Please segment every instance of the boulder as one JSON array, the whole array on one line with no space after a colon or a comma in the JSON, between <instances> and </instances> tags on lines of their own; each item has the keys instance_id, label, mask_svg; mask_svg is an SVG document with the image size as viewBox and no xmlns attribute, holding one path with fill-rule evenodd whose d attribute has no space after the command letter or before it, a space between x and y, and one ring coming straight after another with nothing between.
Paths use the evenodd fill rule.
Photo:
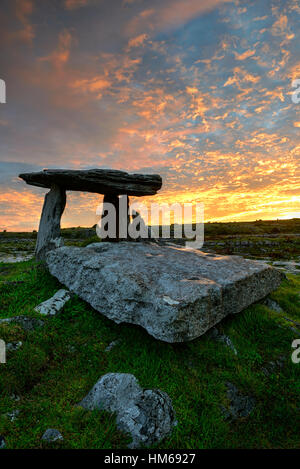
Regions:
<instances>
[{"instance_id":1,"label":"boulder","mask_svg":"<svg viewBox=\"0 0 300 469\"><path fill-rule=\"evenodd\" d=\"M35 307L35 311L43 315L50 316L48 315L52 316L55 315L61 311L65 304L70 298L70 292L64 289L59 289L54 295L54 296L38 305L39 306Z\"/></svg>"},{"instance_id":2,"label":"boulder","mask_svg":"<svg viewBox=\"0 0 300 469\"><path fill-rule=\"evenodd\" d=\"M109 373L100 378L99 380L84 399L80 402L80 406L88 410L106 410L116 413L117 421L117 425L120 430L132 436L132 442L129 446L132 448L137 448L141 445L149 446L160 441L171 433L174 426L177 424L171 400L167 394L159 390L144 390L140 387L136 378L132 374L114 373Z\"/></svg>"},{"instance_id":3,"label":"boulder","mask_svg":"<svg viewBox=\"0 0 300 469\"><path fill-rule=\"evenodd\" d=\"M200 336L228 315L238 313L253 303L262 299L280 285L285 275L268 265L236 256L221 256L173 246L162 246L150 243L132 243L126 242L114 243L102 242L85 248L63 247L47 253L46 260L50 273L94 308L117 323L130 323L142 326L155 338L168 342L184 342Z\"/></svg>"},{"instance_id":4,"label":"boulder","mask_svg":"<svg viewBox=\"0 0 300 469\"><path fill-rule=\"evenodd\" d=\"M60 432L56 429L50 429L50 428L46 430L42 437L42 440L47 442L48 443L52 443L58 441L62 441L63 439L63 437Z\"/></svg>"}]
</instances>

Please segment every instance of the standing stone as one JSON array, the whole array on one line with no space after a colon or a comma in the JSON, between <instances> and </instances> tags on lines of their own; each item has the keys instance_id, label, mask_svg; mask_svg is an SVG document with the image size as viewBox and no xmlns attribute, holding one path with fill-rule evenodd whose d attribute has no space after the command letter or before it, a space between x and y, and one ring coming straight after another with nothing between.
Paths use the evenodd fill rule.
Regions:
<instances>
[{"instance_id":1,"label":"standing stone","mask_svg":"<svg viewBox=\"0 0 300 469\"><path fill-rule=\"evenodd\" d=\"M63 246L63 241L60 235L60 220L66 204L66 193L64 189L56 185L53 185L50 191L46 194L40 222L36 246L35 253L37 260L44 260L45 256L48 251Z\"/></svg>"}]
</instances>

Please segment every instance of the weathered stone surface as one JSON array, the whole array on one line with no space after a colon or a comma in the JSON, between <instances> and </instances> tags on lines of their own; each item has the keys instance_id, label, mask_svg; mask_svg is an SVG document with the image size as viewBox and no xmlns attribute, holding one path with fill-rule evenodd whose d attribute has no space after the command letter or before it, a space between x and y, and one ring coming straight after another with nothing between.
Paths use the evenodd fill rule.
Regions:
<instances>
[{"instance_id":1,"label":"weathered stone surface","mask_svg":"<svg viewBox=\"0 0 300 469\"><path fill-rule=\"evenodd\" d=\"M238 353L230 337L224 334L220 333L220 332L217 327L215 327L211 329L210 333L210 337L214 340L224 343L224 345L231 349L234 354L237 355Z\"/></svg>"},{"instance_id":2,"label":"weathered stone surface","mask_svg":"<svg viewBox=\"0 0 300 469\"><path fill-rule=\"evenodd\" d=\"M283 313L283 310L278 303L270 298L266 298L265 303L267 307L278 313Z\"/></svg>"},{"instance_id":3,"label":"weathered stone surface","mask_svg":"<svg viewBox=\"0 0 300 469\"><path fill-rule=\"evenodd\" d=\"M280 285L284 275L268 265L234 256L220 256L207 254L194 250L188 250L171 246L160 246L149 243L97 243L86 248L64 247L48 252L46 260L50 272L72 291L92 305L96 310L118 323L130 323L142 326L153 336L166 342L181 342L191 340L203 334L229 314L238 313L251 304L263 298Z\"/></svg>"},{"instance_id":4,"label":"weathered stone surface","mask_svg":"<svg viewBox=\"0 0 300 469\"><path fill-rule=\"evenodd\" d=\"M46 194L40 222L35 251L36 258L39 260L43 260L47 251L63 246L63 241L60 235L60 220L66 204L66 195L65 190L55 185L53 185L49 193Z\"/></svg>"},{"instance_id":5,"label":"weathered stone surface","mask_svg":"<svg viewBox=\"0 0 300 469\"><path fill-rule=\"evenodd\" d=\"M50 429L50 428L46 430L42 437L42 440L47 441L45 442L52 443L58 441L62 441L63 439L63 437L60 432L56 429Z\"/></svg>"},{"instance_id":6,"label":"weathered stone surface","mask_svg":"<svg viewBox=\"0 0 300 469\"><path fill-rule=\"evenodd\" d=\"M0 450L3 449L7 448L6 447L6 444L5 439L1 434L0 436Z\"/></svg>"},{"instance_id":7,"label":"weathered stone surface","mask_svg":"<svg viewBox=\"0 0 300 469\"><path fill-rule=\"evenodd\" d=\"M54 295L54 296L38 305L39 306L35 307L35 311L43 315L55 315L61 311L65 304L71 297L70 292L64 289L59 289Z\"/></svg>"},{"instance_id":8,"label":"weathered stone surface","mask_svg":"<svg viewBox=\"0 0 300 469\"><path fill-rule=\"evenodd\" d=\"M32 331L39 327L41 327L44 325L44 321L34 318L23 316L17 316L13 317L0 319L0 324L5 324L16 323L20 325L24 330L28 331Z\"/></svg>"},{"instance_id":9,"label":"weathered stone surface","mask_svg":"<svg viewBox=\"0 0 300 469\"><path fill-rule=\"evenodd\" d=\"M125 194L137 196L154 195L162 187L162 178L158 175L132 174L122 171L106 169L72 170L66 169L46 169L40 172L26 173L18 175L28 184L47 188L51 188L53 184L57 185L67 190L83 191L104 194L114 194L118 195Z\"/></svg>"},{"instance_id":10,"label":"weathered stone surface","mask_svg":"<svg viewBox=\"0 0 300 469\"><path fill-rule=\"evenodd\" d=\"M234 384L228 382L226 383L227 391L227 397L230 403L228 409L221 405L221 407L223 414L226 419L231 418L234 420L241 418L247 418L254 409L256 401L254 397L245 395L240 392Z\"/></svg>"},{"instance_id":11,"label":"weathered stone surface","mask_svg":"<svg viewBox=\"0 0 300 469\"><path fill-rule=\"evenodd\" d=\"M115 412L117 417L117 425L120 430L130 434L132 438L131 448L138 448L141 444L148 446L160 441L171 433L174 426L177 424L171 400L167 394L159 390L144 390L140 387L136 378L132 374L112 373L108 373L101 378L95 385L86 397L81 401L79 405L89 410L104 410Z\"/></svg>"}]
</instances>

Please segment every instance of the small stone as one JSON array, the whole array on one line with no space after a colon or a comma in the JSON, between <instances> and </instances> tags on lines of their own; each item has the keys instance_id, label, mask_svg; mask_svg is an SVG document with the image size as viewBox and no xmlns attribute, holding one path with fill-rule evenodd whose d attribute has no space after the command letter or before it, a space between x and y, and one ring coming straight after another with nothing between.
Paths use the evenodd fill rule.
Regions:
<instances>
[{"instance_id":1,"label":"small stone","mask_svg":"<svg viewBox=\"0 0 300 469\"><path fill-rule=\"evenodd\" d=\"M23 316L15 316L15 317L0 319L0 324L18 323L22 326L24 330L28 331L32 331L35 329L44 325L44 321L29 317Z\"/></svg>"},{"instance_id":2,"label":"small stone","mask_svg":"<svg viewBox=\"0 0 300 469\"><path fill-rule=\"evenodd\" d=\"M61 311L65 304L71 297L69 290L61 289L55 293L54 296L38 305L39 306L35 307L35 311L43 315L49 316L55 315Z\"/></svg>"},{"instance_id":3,"label":"small stone","mask_svg":"<svg viewBox=\"0 0 300 469\"><path fill-rule=\"evenodd\" d=\"M120 343L120 342L119 338L118 340L113 341L106 347L105 352L107 352L111 351L114 347Z\"/></svg>"},{"instance_id":4,"label":"small stone","mask_svg":"<svg viewBox=\"0 0 300 469\"><path fill-rule=\"evenodd\" d=\"M50 428L46 430L42 437L42 440L47 441L45 442L52 443L58 441L62 441L63 439L63 437L60 432L56 429L50 429Z\"/></svg>"},{"instance_id":5,"label":"small stone","mask_svg":"<svg viewBox=\"0 0 300 469\"><path fill-rule=\"evenodd\" d=\"M268 377L272 374L276 372L276 369L280 370L281 369L282 369L286 361L286 357L282 355L280 355L275 362L273 361L268 362L265 366L261 369L263 373L266 377Z\"/></svg>"},{"instance_id":6,"label":"small stone","mask_svg":"<svg viewBox=\"0 0 300 469\"><path fill-rule=\"evenodd\" d=\"M173 428L177 424L171 400L167 394L159 390L144 390L140 387L136 378L132 374L113 373L109 373L101 377L85 398L78 404L88 410L105 410L117 413L117 425L120 430L132 435L132 443L128 446L131 448L137 448L141 445L148 446L160 441L171 433Z\"/></svg>"},{"instance_id":7,"label":"small stone","mask_svg":"<svg viewBox=\"0 0 300 469\"><path fill-rule=\"evenodd\" d=\"M230 416L234 420L239 418L243 418L248 417L253 410L255 406L255 400L253 397L242 394L236 387L236 386L229 382L226 383L227 389L227 396L230 402L229 409L222 408L223 415L227 420Z\"/></svg>"},{"instance_id":8,"label":"small stone","mask_svg":"<svg viewBox=\"0 0 300 469\"><path fill-rule=\"evenodd\" d=\"M0 450L3 449L7 448L6 447L6 443L4 438L1 434L0 436Z\"/></svg>"},{"instance_id":9,"label":"small stone","mask_svg":"<svg viewBox=\"0 0 300 469\"><path fill-rule=\"evenodd\" d=\"M14 410L10 412L6 413L6 415L11 422L14 422L18 417L20 413L21 412L17 409L15 410Z\"/></svg>"},{"instance_id":10,"label":"small stone","mask_svg":"<svg viewBox=\"0 0 300 469\"><path fill-rule=\"evenodd\" d=\"M278 303L270 298L267 298L265 301L266 306L274 311L278 313L283 313L283 310Z\"/></svg>"},{"instance_id":11,"label":"small stone","mask_svg":"<svg viewBox=\"0 0 300 469\"><path fill-rule=\"evenodd\" d=\"M19 342L7 343L6 346L6 351L16 351L21 347L23 343L20 340Z\"/></svg>"},{"instance_id":12,"label":"small stone","mask_svg":"<svg viewBox=\"0 0 300 469\"><path fill-rule=\"evenodd\" d=\"M229 336L222 334L219 331L215 326L210 332L209 336L214 340L216 340L223 343L232 350L235 355L239 354L238 353Z\"/></svg>"}]
</instances>

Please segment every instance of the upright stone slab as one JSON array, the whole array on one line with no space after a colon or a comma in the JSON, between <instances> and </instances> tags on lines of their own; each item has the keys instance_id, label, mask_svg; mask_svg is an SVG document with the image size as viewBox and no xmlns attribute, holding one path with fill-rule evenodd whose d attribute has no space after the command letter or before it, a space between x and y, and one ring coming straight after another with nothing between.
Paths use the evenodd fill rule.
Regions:
<instances>
[{"instance_id":1,"label":"upright stone slab","mask_svg":"<svg viewBox=\"0 0 300 469\"><path fill-rule=\"evenodd\" d=\"M94 308L117 323L130 323L142 326L155 338L168 342L184 342L200 336L228 315L238 313L253 303L262 299L279 286L285 275L268 265L236 256L220 256L187 249L142 242L138 243L109 243L101 242L84 248L64 247L49 252L45 259L51 274Z\"/></svg>"},{"instance_id":2,"label":"upright stone slab","mask_svg":"<svg viewBox=\"0 0 300 469\"><path fill-rule=\"evenodd\" d=\"M46 194L40 222L35 251L36 258L39 260L43 260L47 251L62 246L63 242L60 236L60 220L66 204L66 191L57 185L53 185L50 191Z\"/></svg>"}]
</instances>

